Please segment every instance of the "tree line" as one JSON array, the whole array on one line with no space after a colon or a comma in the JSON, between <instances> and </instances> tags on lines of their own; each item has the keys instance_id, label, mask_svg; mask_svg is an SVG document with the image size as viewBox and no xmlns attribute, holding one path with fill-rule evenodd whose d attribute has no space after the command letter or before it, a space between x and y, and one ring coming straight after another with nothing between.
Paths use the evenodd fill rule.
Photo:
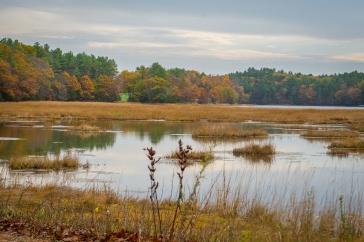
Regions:
<instances>
[{"instance_id":1,"label":"tree line","mask_svg":"<svg viewBox=\"0 0 364 242\"><path fill-rule=\"evenodd\" d=\"M71 101L75 100L90 101L125 101L153 103L221 103L284 104L307 105L358 105L364 103L364 73L357 72L329 75L311 75L280 71L274 69L264 68L260 69L250 68L243 72L238 72L222 75L209 75L193 70L187 70L179 68L167 69L155 62L150 67L140 66L133 71L124 71L118 73L115 61L106 57L97 57L83 53L62 52L60 48L52 49L46 44L42 45L36 43L31 46L12 39L1 39L0 44L0 100L5 101L38 100L56 100Z\"/></svg>"},{"instance_id":2,"label":"tree line","mask_svg":"<svg viewBox=\"0 0 364 242\"><path fill-rule=\"evenodd\" d=\"M7 101L36 100L62 100L66 101L77 100L86 100L113 101L117 100L120 90L120 85L114 78L117 74L117 67L115 61L106 57L97 57L83 53L75 55L71 52L64 53L59 48L51 50L47 44L41 46L38 42L32 46L23 44L19 41L5 38L0 41L0 100Z\"/></svg>"}]
</instances>

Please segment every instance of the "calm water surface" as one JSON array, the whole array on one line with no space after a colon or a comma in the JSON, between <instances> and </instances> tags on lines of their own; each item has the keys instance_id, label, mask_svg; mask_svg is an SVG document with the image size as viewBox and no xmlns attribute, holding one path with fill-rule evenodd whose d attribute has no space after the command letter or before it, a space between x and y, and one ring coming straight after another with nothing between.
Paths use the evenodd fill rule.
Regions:
<instances>
[{"instance_id":1,"label":"calm water surface","mask_svg":"<svg viewBox=\"0 0 364 242\"><path fill-rule=\"evenodd\" d=\"M317 199L323 203L331 199L335 199L342 194L348 196L354 192L363 193L364 189L364 158L360 155L351 155L347 157L334 157L327 154L328 140L308 140L301 137L299 133L306 129L315 128L346 129L341 126L309 126L285 125L261 123L250 123L230 124L244 128L261 127L269 131L269 138L263 140L235 141L216 141L196 140L192 138L191 131L201 123L151 121L103 121L87 122L100 127L108 131L93 133L81 133L68 130L68 126L77 124L70 122L62 122L51 124L39 121L35 122L20 120L8 120L0 123L0 172L9 179L17 179L22 182L40 183L53 182L63 182L76 187L85 187L105 185L114 189L119 192L127 192L133 195L144 197L148 189L149 182L148 177L147 160L143 148L153 146L157 151L157 155L164 157L176 149L178 140L182 140L184 144L192 145L194 150L206 150L210 149L214 152L215 158L205 169L201 187L201 193L206 193L213 183L221 184L225 176L225 183L229 182L231 187L243 189L250 196L254 196L266 201L272 201L276 199L287 199L293 194L300 196L303 192L312 191ZM63 153L70 149L78 153L82 163L89 162L91 168L70 172L37 172L25 171L19 172L8 171L6 160L15 155L39 155ZM249 142L274 144L278 153L272 162L253 162L244 158L237 158L232 155L233 148L240 147ZM163 158L157 169L157 175L164 197L169 197L173 188L177 169L174 163L167 159ZM186 188L191 188L196 176L202 169L202 165L196 164L187 168L186 175L188 184Z\"/></svg>"}]
</instances>

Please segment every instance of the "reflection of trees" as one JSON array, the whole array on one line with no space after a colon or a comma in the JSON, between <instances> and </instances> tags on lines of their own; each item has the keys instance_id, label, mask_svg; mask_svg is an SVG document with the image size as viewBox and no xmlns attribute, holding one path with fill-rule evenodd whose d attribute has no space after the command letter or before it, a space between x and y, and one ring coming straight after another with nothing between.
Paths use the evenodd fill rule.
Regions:
<instances>
[{"instance_id":1,"label":"reflection of trees","mask_svg":"<svg viewBox=\"0 0 364 242\"><path fill-rule=\"evenodd\" d=\"M48 148L49 151L57 153L62 150L73 148L78 148L92 150L97 149L95 150L105 149L112 146L115 143L116 135L115 133L99 132L69 132L71 131L63 132L59 132L55 131L53 134L53 138L52 142Z\"/></svg>"},{"instance_id":2,"label":"reflection of trees","mask_svg":"<svg viewBox=\"0 0 364 242\"><path fill-rule=\"evenodd\" d=\"M135 132L142 140L144 137L148 137L152 144L158 144L162 139L165 135L175 133L184 133L185 128L189 125L184 123L168 122L162 122L140 121L131 121L121 123L121 129L125 132Z\"/></svg>"},{"instance_id":3,"label":"reflection of trees","mask_svg":"<svg viewBox=\"0 0 364 242\"><path fill-rule=\"evenodd\" d=\"M72 132L68 131L64 132L41 128L32 128L30 127L20 128L0 126L0 136L7 137L13 137L22 138L22 140L10 141L0 141L0 158L4 158L6 159L14 155L43 155L49 152L59 153L62 150L73 148L90 149L88 150L101 149L105 149L111 146L115 143L116 135L115 133L98 132Z\"/></svg>"},{"instance_id":4,"label":"reflection of trees","mask_svg":"<svg viewBox=\"0 0 364 242\"><path fill-rule=\"evenodd\" d=\"M1 158L8 158L13 155L38 154L44 154L44 149L52 139L52 132L49 130L36 128L26 127L9 127L2 125L0 128L0 136L4 137L8 137L21 138L21 140L9 141L0 141L0 154Z\"/></svg>"}]
</instances>

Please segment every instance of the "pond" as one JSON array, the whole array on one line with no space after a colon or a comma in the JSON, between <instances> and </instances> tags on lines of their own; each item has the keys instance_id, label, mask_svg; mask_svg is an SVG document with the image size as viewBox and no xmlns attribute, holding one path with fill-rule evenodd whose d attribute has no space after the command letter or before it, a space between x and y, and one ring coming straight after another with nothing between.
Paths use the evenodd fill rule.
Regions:
<instances>
[{"instance_id":1,"label":"pond","mask_svg":"<svg viewBox=\"0 0 364 242\"><path fill-rule=\"evenodd\" d=\"M300 196L305 192L312 191L319 202L324 203L341 195L347 196L364 191L364 157L358 154L353 154L346 157L331 156L327 154L328 140L303 138L300 133L307 129L345 129L344 125L293 125L254 122L227 124L245 129L252 128L263 128L269 132L268 139L250 140L201 140L193 138L191 133L194 128L207 122L168 122L159 120L151 121L85 121L83 122L103 128L104 132L82 132L70 131L69 126L80 124L80 121L69 121L50 123L45 121L17 120L6 120L0 124L0 173L8 179L15 179L20 182L37 183L57 182L80 188L99 186L106 186L120 193L126 193L133 196L146 197L149 185L148 162L143 148L152 146L163 159L158 165L156 174L163 197L168 198L176 188L177 168L174 162L164 157L177 149L179 138L185 144L191 145L194 150L212 150L215 159L204 168L200 192L205 195L214 183L218 188L223 183L228 183L233 189L243 189L247 196L258 197L264 201L270 202L290 199L292 195ZM79 169L77 171L61 172L8 171L7 160L14 155L39 155L63 153L70 149L78 153L81 162L91 164L88 169ZM255 161L240 157L233 156L232 150L252 142L262 144L271 144L275 146L277 153L271 162ZM186 188L191 189L196 177L204 166L197 163L188 167L186 171Z\"/></svg>"}]
</instances>

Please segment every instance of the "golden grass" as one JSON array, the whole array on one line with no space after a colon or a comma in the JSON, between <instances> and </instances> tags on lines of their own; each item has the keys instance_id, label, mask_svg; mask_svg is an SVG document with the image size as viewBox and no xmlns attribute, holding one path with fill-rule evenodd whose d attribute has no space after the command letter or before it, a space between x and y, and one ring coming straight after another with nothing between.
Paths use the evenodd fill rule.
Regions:
<instances>
[{"instance_id":1,"label":"golden grass","mask_svg":"<svg viewBox=\"0 0 364 242\"><path fill-rule=\"evenodd\" d=\"M232 191L227 188L219 188L220 193L214 200L203 205L191 204L192 207L183 207L175 233L175 241L338 241L363 241L364 237L363 228L364 218L359 210L355 210L354 203L352 210L342 208L346 205L333 205L326 209L320 209L319 213L314 213L315 203L314 198L307 196L297 202L293 201L281 207L269 207L259 203L258 199L247 200L242 196L237 196L233 199L228 199ZM127 231L138 236L130 237L129 241L161 241L151 239L153 235L153 226L151 206L149 200L131 198L118 196L108 190L77 190L62 186L45 186L41 187L27 186L18 186L4 187L0 186L0 218L11 220L20 220L32 226L30 231L34 237L40 236L47 232L50 240L73 241L70 237L79 235L81 239L76 241L108 241L107 238L112 239L114 233L120 231ZM162 233L168 233L173 213L173 202L162 201L160 213L163 219L162 228ZM189 222L189 217L193 217L193 225L186 230L182 229L185 222ZM343 200L343 204L347 201Z\"/></svg>"},{"instance_id":2,"label":"golden grass","mask_svg":"<svg viewBox=\"0 0 364 242\"><path fill-rule=\"evenodd\" d=\"M14 157L9 160L9 168L13 170L39 169L44 170L54 170L71 169L75 169L79 167L79 161L77 156L67 153L63 157L59 157L51 158L49 156L29 157Z\"/></svg>"},{"instance_id":3,"label":"golden grass","mask_svg":"<svg viewBox=\"0 0 364 242\"><path fill-rule=\"evenodd\" d=\"M233 149L233 155L236 156L242 156L246 158L251 161L265 161L267 162L272 161L273 157L276 153L274 146L270 144L263 145L253 144L249 144L241 148L237 148Z\"/></svg>"},{"instance_id":4,"label":"golden grass","mask_svg":"<svg viewBox=\"0 0 364 242\"><path fill-rule=\"evenodd\" d=\"M265 130L261 129L244 129L227 125L223 125L211 124L209 125L204 125L197 128L192 131L192 137L195 138L223 138L221 139L228 138L226 139L233 138L263 138L268 136L268 134Z\"/></svg>"},{"instance_id":5,"label":"golden grass","mask_svg":"<svg viewBox=\"0 0 364 242\"><path fill-rule=\"evenodd\" d=\"M234 105L212 105L184 104L150 104L128 103L109 103L87 102L64 102L42 101L34 101L30 102L4 102L0 103L0 117L24 117L57 119L70 117L74 118L89 119L103 119L136 120L159 119L174 121L197 121L201 120L235 122L240 122L252 120L257 121L275 122L284 123L329 123L333 124L340 123L364 123L364 112L361 110L327 110L305 109L277 109L246 107L241 107Z\"/></svg>"},{"instance_id":6,"label":"golden grass","mask_svg":"<svg viewBox=\"0 0 364 242\"><path fill-rule=\"evenodd\" d=\"M69 127L70 130L85 132L98 132L102 130L99 127L86 124L80 124L82 125L74 126Z\"/></svg>"},{"instance_id":7,"label":"golden grass","mask_svg":"<svg viewBox=\"0 0 364 242\"><path fill-rule=\"evenodd\" d=\"M190 151L187 156L189 160L196 162L208 162L214 159L214 156L212 152L210 151ZM166 158L171 159L178 159L178 152L173 152L173 153L167 156Z\"/></svg>"},{"instance_id":8,"label":"golden grass","mask_svg":"<svg viewBox=\"0 0 364 242\"><path fill-rule=\"evenodd\" d=\"M362 139L356 138L358 139L348 139L336 141L332 142L329 146L329 148L333 148L348 149L359 150L363 150L364 152L364 140Z\"/></svg>"},{"instance_id":9,"label":"golden grass","mask_svg":"<svg viewBox=\"0 0 364 242\"><path fill-rule=\"evenodd\" d=\"M358 133L353 131L337 130L310 130L303 133L302 136L306 138L352 138L357 137L360 135Z\"/></svg>"},{"instance_id":10,"label":"golden grass","mask_svg":"<svg viewBox=\"0 0 364 242\"><path fill-rule=\"evenodd\" d=\"M364 123L362 122L360 123L355 123L351 125L351 128L360 132L364 132Z\"/></svg>"}]
</instances>

